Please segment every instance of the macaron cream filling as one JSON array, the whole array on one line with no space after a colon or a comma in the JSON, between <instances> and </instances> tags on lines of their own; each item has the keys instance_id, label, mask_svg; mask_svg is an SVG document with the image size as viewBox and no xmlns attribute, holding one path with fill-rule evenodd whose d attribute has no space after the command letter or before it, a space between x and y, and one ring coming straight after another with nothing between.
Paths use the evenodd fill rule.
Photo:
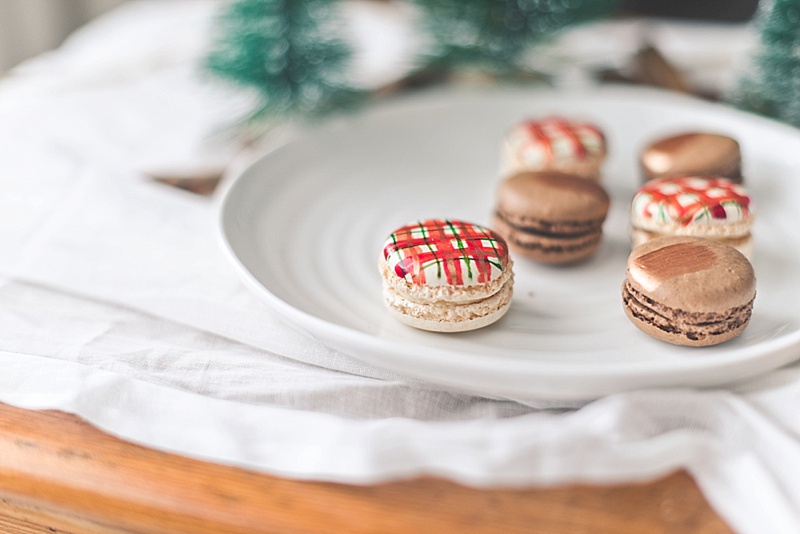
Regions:
<instances>
[{"instance_id":1,"label":"macaron cream filling","mask_svg":"<svg viewBox=\"0 0 800 534\"><path fill-rule=\"evenodd\" d=\"M602 237L601 227L603 219L591 222L577 221L552 224L546 221L528 219L521 223L514 223L509 216L499 210L495 212L496 220L504 230L507 240L516 247L528 250L538 250L545 253L577 252L592 248L599 243Z\"/></svg>"},{"instance_id":2,"label":"macaron cream filling","mask_svg":"<svg viewBox=\"0 0 800 534\"><path fill-rule=\"evenodd\" d=\"M494 313L510 304L512 293L512 284L505 284L493 295L473 301L461 302L444 301L440 302L422 302L410 299L396 291L393 287L387 288L384 293L385 304L392 310L403 315L420 319L441 322L459 322L468 321L487 316Z\"/></svg>"},{"instance_id":3,"label":"macaron cream filling","mask_svg":"<svg viewBox=\"0 0 800 534\"><path fill-rule=\"evenodd\" d=\"M501 208L496 211L496 216L510 226L515 229L522 232L534 234L544 237L575 238L580 238L592 234L598 234L600 228L604 221L605 217L600 217L590 220L552 221L530 217L515 217L511 214L505 213Z\"/></svg>"}]
</instances>

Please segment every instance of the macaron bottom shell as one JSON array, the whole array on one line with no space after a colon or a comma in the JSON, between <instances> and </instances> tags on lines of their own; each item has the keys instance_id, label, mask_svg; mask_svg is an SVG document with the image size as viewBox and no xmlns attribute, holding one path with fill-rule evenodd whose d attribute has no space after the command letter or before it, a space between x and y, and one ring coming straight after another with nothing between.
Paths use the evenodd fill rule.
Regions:
<instances>
[{"instance_id":1,"label":"macaron bottom shell","mask_svg":"<svg viewBox=\"0 0 800 534\"><path fill-rule=\"evenodd\" d=\"M601 241L602 235L601 221L596 227L579 234L568 233L560 234L542 231L532 227L524 227L512 223L502 216L496 214L493 220L493 228L505 238L511 251L520 256L543 264L562 265L579 262L593 256Z\"/></svg>"},{"instance_id":2,"label":"macaron bottom shell","mask_svg":"<svg viewBox=\"0 0 800 534\"><path fill-rule=\"evenodd\" d=\"M496 293L481 300L464 303L460 303L448 301L430 302L416 302L402 295L392 286L384 282L384 302L389 312L398 320L412 327L430 331L448 333L469 331L485 327L499 320L509 309L513 292L513 284L509 280Z\"/></svg>"},{"instance_id":3,"label":"macaron bottom shell","mask_svg":"<svg viewBox=\"0 0 800 534\"><path fill-rule=\"evenodd\" d=\"M737 337L748 326L751 315L754 299L745 305L727 310L721 313L692 313L672 308L658 303L638 292L626 281L622 287L622 294L624 311L631 322L643 332L655 338L675 345L700 347L716 345Z\"/></svg>"}]
</instances>

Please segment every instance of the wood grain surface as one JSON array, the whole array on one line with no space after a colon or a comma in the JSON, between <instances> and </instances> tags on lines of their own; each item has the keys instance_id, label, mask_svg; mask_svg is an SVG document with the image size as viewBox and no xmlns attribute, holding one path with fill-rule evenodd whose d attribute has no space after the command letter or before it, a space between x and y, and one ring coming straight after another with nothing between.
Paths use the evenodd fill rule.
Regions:
<instances>
[{"instance_id":1,"label":"wood grain surface","mask_svg":"<svg viewBox=\"0 0 800 534\"><path fill-rule=\"evenodd\" d=\"M234 533L420 533L424 532L495 533L533 532L550 533L690 533L719 534L732 532L708 505L692 479L683 471L647 483L604 486L579 485L544 489L475 489L439 479L426 478L367 486L291 480L183 457L132 444L104 433L72 415L51 411L27 411L0 403L0 531L4 534L42 533L103 534L124 532L177 534Z\"/></svg>"}]
</instances>

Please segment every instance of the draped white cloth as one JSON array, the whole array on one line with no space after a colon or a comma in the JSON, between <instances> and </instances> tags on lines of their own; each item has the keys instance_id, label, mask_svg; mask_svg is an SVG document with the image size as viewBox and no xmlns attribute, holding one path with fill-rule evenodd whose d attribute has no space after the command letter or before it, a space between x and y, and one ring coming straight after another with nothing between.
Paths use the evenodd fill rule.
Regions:
<instances>
[{"instance_id":1,"label":"draped white cloth","mask_svg":"<svg viewBox=\"0 0 800 534\"><path fill-rule=\"evenodd\" d=\"M579 481L604 482L641 480L686 467L697 480L709 501L738 532L800 532L800 420L796 408L800 390L800 365L792 365L732 388L715 390L668 389L617 394L589 403L519 402L468 395L409 380L345 357L291 326L247 291L226 259L216 235L217 198L204 198L151 181L146 173L161 169L208 170L231 164L235 148L225 143L219 129L241 110L244 101L198 74L197 62L205 49L209 23L216 1L135 2L81 31L57 52L25 64L0 86L0 401L28 408L56 408L75 413L113 434L160 449L290 477L364 483L431 473L475 485L541 485ZM398 67L364 83L379 84L403 71L403 46L393 48ZM584 28L578 43L591 42L591 28ZM582 46L561 44L574 57ZM617 60L621 60L626 34L621 33Z\"/></svg>"}]
</instances>

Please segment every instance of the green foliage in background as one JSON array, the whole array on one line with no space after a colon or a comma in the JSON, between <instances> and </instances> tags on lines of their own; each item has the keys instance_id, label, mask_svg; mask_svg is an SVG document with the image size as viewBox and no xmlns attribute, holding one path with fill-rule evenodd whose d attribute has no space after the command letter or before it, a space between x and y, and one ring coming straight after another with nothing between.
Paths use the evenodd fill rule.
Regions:
<instances>
[{"instance_id":1,"label":"green foliage in background","mask_svg":"<svg viewBox=\"0 0 800 534\"><path fill-rule=\"evenodd\" d=\"M206 68L216 76L255 92L259 98L259 104L245 122L267 122L296 117L313 117L347 107L365 96L364 92L349 85L345 77L351 56L338 15L338 0L231 0L217 18L213 44L206 61ZM476 68L495 76L505 76L524 70L520 64L523 54L536 44L568 26L609 14L616 0L409 0L421 10L419 33L429 34L431 44L420 59L420 72L450 73L462 68Z\"/></svg>"},{"instance_id":2,"label":"green foliage in background","mask_svg":"<svg viewBox=\"0 0 800 534\"><path fill-rule=\"evenodd\" d=\"M440 68L451 70L463 67L473 67L495 75L515 74L524 68L521 64L524 55L534 45L551 37L557 32L567 27L609 15L617 4L614 0L413 0L423 11L423 25L435 44L428 53L430 63Z\"/></svg>"},{"instance_id":3,"label":"green foliage in background","mask_svg":"<svg viewBox=\"0 0 800 534\"><path fill-rule=\"evenodd\" d=\"M350 56L350 49L339 37L341 26L337 17L336 0L236 0L227 6L216 21L216 38L206 60L206 66L210 72L237 85L254 90L259 97L259 105L247 120L251 121L298 116L320 115L351 104L359 98L360 92L348 86L344 76Z\"/></svg>"},{"instance_id":4,"label":"green foliage in background","mask_svg":"<svg viewBox=\"0 0 800 534\"><path fill-rule=\"evenodd\" d=\"M766 3L764 12L759 15L758 24L760 40L751 72L745 76L733 100L742 108L775 118L800 127L800 0L774 0L770 3Z\"/></svg>"}]
</instances>

